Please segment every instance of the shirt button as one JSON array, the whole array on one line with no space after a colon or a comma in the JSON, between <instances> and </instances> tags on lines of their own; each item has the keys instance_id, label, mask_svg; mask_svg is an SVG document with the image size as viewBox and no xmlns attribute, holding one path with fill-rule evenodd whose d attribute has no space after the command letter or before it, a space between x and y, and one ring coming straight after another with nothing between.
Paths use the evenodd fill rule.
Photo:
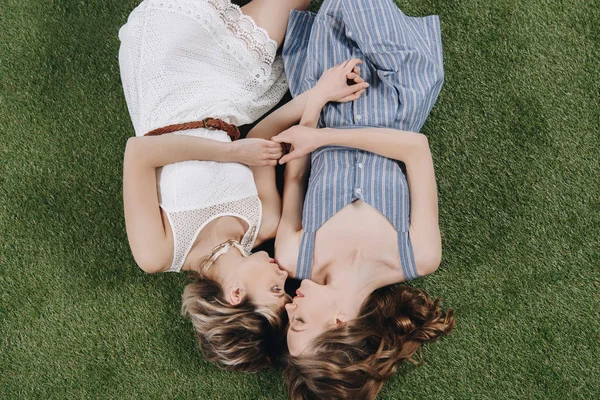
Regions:
<instances>
[{"instance_id":1,"label":"shirt button","mask_svg":"<svg viewBox=\"0 0 600 400\"><path fill-rule=\"evenodd\" d=\"M361 195L362 194L362 190L361 188L357 188L355 191L355 192L357 195Z\"/></svg>"},{"instance_id":2,"label":"shirt button","mask_svg":"<svg viewBox=\"0 0 600 400\"><path fill-rule=\"evenodd\" d=\"M348 31L347 34L348 37L352 37L352 31Z\"/></svg>"},{"instance_id":3,"label":"shirt button","mask_svg":"<svg viewBox=\"0 0 600 400\"><path fill-rule=\"evenodd\" d=\"M359 163L357 164L358 168L362 169L363 167L363 163Z\"/></svg>"},{"instance_id":4,"label":"shirt button","mask_svg":"<svg viewBox=\"0 0 600 400\"><path fill-rule=\"evenodd\" d=\"M362 116L361 115L357 115L356 118L359 122L362 118Z\"/></svg>"}]
</instances>

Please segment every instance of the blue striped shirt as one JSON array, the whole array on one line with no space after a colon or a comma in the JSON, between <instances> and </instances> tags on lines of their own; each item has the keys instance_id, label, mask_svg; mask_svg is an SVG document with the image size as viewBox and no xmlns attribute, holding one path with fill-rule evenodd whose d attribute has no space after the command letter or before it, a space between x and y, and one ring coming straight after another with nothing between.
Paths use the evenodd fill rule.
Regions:
<instances>
[{"instance_id":1,"label":"blue striped shirt","mask_svg":"<svg viewBox=\"0 0 600 400\"><path fill-rule=\"evenodd\" d=\"M292 11L283 49L283 57L291 93L295 96L313 87L325 70L351 58L362 59L361 75L371 86L358 101L344 103L329 103L323 109L318 127L345 128L383 127L418 132L424 123L440 91L443 81L443 64L439 18L435 16L417 18L405 16L391 0L325 0L317 14L306 11ZM369 152L330 145L315 151L311 159L312 168L303 209L303 234L298 261L296 277L300 279L310 278L316 231L332 216L352 201L360 199L381 212L397 230L401 265L406 280L418 277L408 230L410 207L406 178L398 162Z\"/></svg>"}]
</instances>

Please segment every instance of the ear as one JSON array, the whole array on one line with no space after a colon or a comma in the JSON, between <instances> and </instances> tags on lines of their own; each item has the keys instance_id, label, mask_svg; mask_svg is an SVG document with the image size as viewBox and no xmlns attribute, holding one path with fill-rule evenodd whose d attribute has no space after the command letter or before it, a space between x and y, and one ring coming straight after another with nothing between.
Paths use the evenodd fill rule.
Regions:
<instances>
[{"instance_id":1,"label":"ear","mask_svg":"<svg viewBox=\"0 0 600 400\"><path fill-rule=\"evenodd\" d=\"M234 306L240 304L244 298L244 295L242 289L238 286L240 285L232 285L229 290L229 303Z\"/></svg>"},{"instance_id":2,"label":"ear","mask_svg":"<svg viewBox=\"0 0 600 400\"><path fill-rule=\"evenodd\" d=\"M337 315L335 322L337 327L338 327L347 323L348 320L347 319L345 315L340 313L340 314Z\"/></svg>"}]
</instances>

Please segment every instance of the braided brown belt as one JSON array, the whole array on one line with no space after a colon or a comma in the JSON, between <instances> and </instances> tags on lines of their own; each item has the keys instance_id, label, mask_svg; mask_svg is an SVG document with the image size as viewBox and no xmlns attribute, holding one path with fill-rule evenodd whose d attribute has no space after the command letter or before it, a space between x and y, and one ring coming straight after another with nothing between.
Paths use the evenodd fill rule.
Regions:
<instances>
[{"instance_id":1,"label":"braided brown belt","mask_svg":"<svg viewBox=\"0 0 600 400\"><path fill-rule=\"evenodd\" d=\"M155 136L178 131L202 128L210 130L221 130L226 132L231 137L232 141L239 139L240 135L240 131L236 125L230 124L220 119L208 117L204 119L204 120L178 124L174 124L164 127L155 129L145 134L144 136Z\"/></svg>"}]
</instances>

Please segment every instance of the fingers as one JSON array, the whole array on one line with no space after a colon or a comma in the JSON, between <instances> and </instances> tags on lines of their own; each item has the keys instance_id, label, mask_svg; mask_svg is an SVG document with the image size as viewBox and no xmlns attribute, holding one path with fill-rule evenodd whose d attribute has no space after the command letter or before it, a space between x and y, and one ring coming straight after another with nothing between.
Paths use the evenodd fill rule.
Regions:
<instances>
[{"instance_id":1,"label":"fingers","mask_svg":"<svg viewBox=\"0 0 600 400\"><path fill-rule=\"evenodd\" d=\"M282 147L280 146L277 148L275 148L267 149L267 154L274 155L282 155L283 151Z\"/></svg>"},{"instance_id":2,"label":"fingers","mask_svg":"<svg viewBox=\"0 0 600 400\"><path fill-rule=\"evenodd\" d=\"M354 85L349 85L347 90L346 93L347 96L355 93L362 90L363 92L370 86L369 83L365 82L361 82L363 83L358 83Z\"/></svg>"},{"instance_id":3,"label":"fingers","mask_svg":"<svg viewBox=\"0 0 600 400\"><path fill-rule=\"evenodd\" d=\"M298 157L296 154L296 152L292 151L293 152L289 153L284 156L279 160L279 164L282 165Z\"/></svg>"},{"instance_id":4,"label":"fingers","mask_svg":"<svg viewBox=\"0 0 600 400\"><path fill-rule=\"evenodd\" d=\"M351 72L355 67L363 63L360 59L353 58L355 59L349 59L339 64L332 68L336 68L338 67L342 69L347 73Z\"/></svg>"},{"instance_id":5,"label":"fingers","mask_svg":"<svg viewBox=\"0 0 600 400\"><path fill-rule=\"evenodd\" d=\"M279 134L271 138L271 141L276 143L279 147L281 144L282 143L287 143L287 136L286 131L284 131Z\"/></svg>"},{"instance_id":6,"label":"fingers","mask_svg":"<svg viewBox=\"0 0 600 400\"><path fill-rule=\"evenodd\" d=\"M366 90L367 89L363 89L349 96L351 100L351 101L356 100L362 96Z\"/></svg>"},{"instance_id":7,"label":"fingers","mask_svg":"<svg viewBox=\"0 0 600 400\"><path fill-rule=\"evenodd\" d=\"M268 149L281 149L281 144L277 142L266 140L266 144L265 144ZM276 135L273 139L277 137Z\"/></svg>"},{"instance_id":8,"label":"fingers","mask_svg":"<svg viewBox=\"0 0 600 400\"><path fill-rule=\"evenodd\" d=\"M268 155L270 156L264 158L259 162L259 166L276 166L281 158L281 157L283 153L282 153L278 155Z\"/></svg>"},{"instance_id":9,"label":"fingers","mask_svg":"<svg viewBox=\"0 0 600 400\"><path fill-rule=\"evenodd\" d=\"M355 84L358 83L363 83L364 81L364 79L359 75L356 73L352 72L348 74L346 76L348 80L351 80L355 82Z\"/></svg>"},{"instance_id":10,"label":"fingers","mask_svg":"<svg viewBox=\"0 0 600 400\"><path fill-rule=\"evenodd\" d=\"M259 153L259 157L258 166L275 166L283 154L283 149L281 144L273 141L268 140L264 140L260 142Z\"/></svg>"},{"instance_id":11,"label":"fingers","mask_svg":"<svg viewBox=\"0 0 600 400\"><path fill-rule=\"evenodd\" d=\"M281 144L269 141L269 142L268 146L263 149L263 153L266 157L271 158L275 158L279 159L283 154L283 149Z\"/></svg>"},{"instance_id":12,"label":"fingers","mask_svg":"<svg viewBox=\"0 0 600 400\"><path fill-rule=\"evenodd\" d=\"M362 89L345 97L339 100L339 102L345 102L354 101L358 99L366 90L367 89Z\"/></svg>"},{"instance_id":13,"label":"fingers","mask_svg":"<svg viewBox=\"0 0 600 400\"><path fill-rule=\"evenodd\" d=\"M354 68L363 63L362 62L360 59L351 59L342 64L344 65L343 68L346 73L348 73L352 72Z\"/></svg>"},{"instance_id":14,"label":"fingers","mask_svg":"<svg viewBox=\"0 0 600 400\"><path fill-rule=\"evenodd\" d=\"M265 160L258 166L263 167L274 167L278 165L278 160L274 159L276 160Z\"/></svg>"}]
</instances>

